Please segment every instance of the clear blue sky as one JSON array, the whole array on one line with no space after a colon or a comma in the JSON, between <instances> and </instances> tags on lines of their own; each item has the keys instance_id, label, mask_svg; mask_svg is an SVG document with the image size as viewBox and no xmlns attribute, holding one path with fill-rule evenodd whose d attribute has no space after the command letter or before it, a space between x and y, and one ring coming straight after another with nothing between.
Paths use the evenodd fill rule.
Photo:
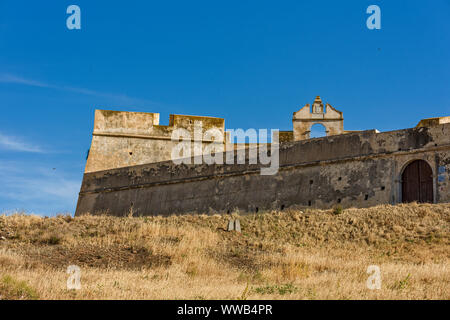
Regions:
<instances>
[{"instance_id":1,"label":"clear blue sky","mask_svg":"<svg viewBox=\"0 0 450 320\"><path fill-rule=\"evenodd\" d=\"M170 113L225 117L227 128L276 128L290 131L292 113L319 95L328 103L344 112L346 130L375 129L383 131L412 127L422 118L450 115L450 0L370 1L255 1L41 1L1 0L0 8L0 213L17 210L50 215L61 212L74 212L92 132L94 108L156 112L161 112L161 124L167 124ZM369 30L366 26L366 7L375 3L381 8L382 30ZM71 3L81 7L81 30L68 30L66 26L66 9Z\"/></svg>"}]
</instances>

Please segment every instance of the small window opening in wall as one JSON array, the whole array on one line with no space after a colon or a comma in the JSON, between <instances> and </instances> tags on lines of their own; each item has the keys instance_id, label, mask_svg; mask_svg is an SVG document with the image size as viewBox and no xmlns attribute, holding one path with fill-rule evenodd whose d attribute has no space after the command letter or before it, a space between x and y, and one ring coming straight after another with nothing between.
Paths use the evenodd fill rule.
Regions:
<instances>
[{"instance_id":1,"label":"small window opening in wall","mask_svg":"<svg viewBox=\"0 0 450 320\"><path fill-rule=\"evenodd\" d=\"M308 202L308 206L311 206L312 205L312 201L310 199Z\"/></svg>"},{"instance_id":2,"label":"small window opening in wall","mask_svg":"<svg viewBox=\"0 0 450 320\"><path fill-rule=\"evenodd\" d=\"M402 148L398 148L398 151L402 151Z\"/></svg>"},{"instance_id":3,"label":"small window opening in wall","mask_svg":"<svg viewBox=\"0 0 450 320\"><path fill-rule=\"evenodd\" d=\"M367 200L368 200L369 196L369 195L366 194L364 199Z\"/></svg>"},{"instance_id":4,"label":"small window opening in wall","mask_svg":"<svg viewBox=\"0 0 450 320\"><path fill-rule=\"evenodd\" d=\"M283 205L285 204L281 205L281 210L284 210L285 209L285 205Z\"/></svg>"},{"instance_id":5,"label":"small window opening in wall","mask_svg":"<svg viewBox=\"0 0 450 320\"><path fill-rule=\"evenodd\" d=\"M309 182L311 186L313 184L313 180L311 180Z\"/></svg>"},{"instance_id":6,"label":"small window opening in wall","mask_svg":"<svg viewBox=\"0 0 450 320\"><path fill-rule=\"evenodd\" d=\"M341 199L339 198L337 201L337 203L341 203Z\"/></svg>"},{"instance_id":7,"label":"small window opening in wall","mask_svg":"<svg viewBox=\"0 0 450 320\"><path fill-rule=\"evenodd\" d=\"M385 190L385 186L383 186L382 185L381 190Z\"/></svg>"},{"instance_id":8,"label":"small window opening in wall","mask_svg":"<svg viewBox=\"0 0 450 320\"><path fill-rule=\"evenodd\" d=\"M230 214L232 212L229 210L227 210L227 214Z\"/></svg>"},{"instance_id":9,"label":"small window opening in wall","mask_svg":"<svg viewBox=\"0 0 450 320\"><path fill-rule=\"evenodd\" d=\"M255 209L256 214L257 212L258 214L259 209L257 206Z\"/></svg>"},{"instance_id":10,"label":"small window opening in wall","mask_svg":"<svg viewBox=\"0 0 450 320\"><path fill-rule=\"evenodd\" d=\"M133 156L133 152L129 152L130 157L132 154Z\"/></svg>"},{"instance_id":11,"label":"small window opening in wall","mask_svg":"<svg viewBox=\"0 0 450 320\"><path fill-rule=\"evenodd\" d=\"M436 144L435 142L435 146L438 146L437 142Z\"/></svg>"},{"instance_id":12,"label":"small window opening in wall","mask_svg":"<svg viewBox=\"0 0 450 320\"><path fill-rule=\"evenodd\" d=\"M340 177L339 176L338 181L341 181L342 179L342 177Z\"/></svg>"}]
</instances>

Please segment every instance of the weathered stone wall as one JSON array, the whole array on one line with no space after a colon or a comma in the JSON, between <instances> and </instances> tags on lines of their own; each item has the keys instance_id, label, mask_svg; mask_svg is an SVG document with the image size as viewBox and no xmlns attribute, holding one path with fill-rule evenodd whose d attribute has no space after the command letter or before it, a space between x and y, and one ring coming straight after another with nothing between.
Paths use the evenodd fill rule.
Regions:
<instances>
[{"instance_id":1,"label":"weathered stone wall","mask_svg":"<svg viewBox=\"0 0 450 320\"><path fill-rule=\"evenodd\" d=\"M416 159L425 160L433 170L434 202L450 202L450 124L433 123L428 126L382 133L372 130L287 143L280 144L280 168L278 174L271 176L260 175L260 165L175 165L170 161L89 173L85 174L75 215L106 213L121 216L132 212L137 215L164 215L189 212L206 213L215 211L228 212L238 208L245 211L256 211L274 208L280 209L295 205L327 208L339 204L345 207L364 207L382 203L397 203L402 201L401 186L401 175L407 164Z\"/></svg>"},{"instance_id":2,"label":"weathered stone wall","mask_svg":"<svg viewBox=\"0 0 450 320\"><path fill-rule=\"evenodd\" d=\"M94 128L92 140L85 169L85 173L171 160L180 158L172 155L172 150L179 143L172 140L172 133L178 129L186 129L191 135L192 154L194 149L203 151L208 144L215 143L215 152L222 152L227 150L240 149L251 147L251 145L243 143L235 143L230 136L230 132L225 132L224 119L219 118L179 115L170 115L169 126L159 125L159 113L127 112L104 110L95 110ZM324 106L320 97L316 97L311 109L309 104L293 114L293 131L282 131L279 135L280 142L288 142L309 139L311 126L316 123L325 125L328 136L345 133L343 125L343 113L335 109L328 104ZM211 129L216 129L223 135L220 140L205 137L204 133ZM200 123L202 127L199 135L195 136L196 126ZM194 146L194 142L200 141L200 146Z\"/></svg>"},{"instance_id":3,"label":"weathered stone wall","mask_svg":"<svg viewBox=\"0 0 450 320\"><path fill-rule=\"evenodd\" d=\"M169 126L159 125L159 113L124 112L103 110L96 110L92 142L87 161L85 172L92 172L156 162L172 159L171 154L173 148L178 142L171 140L172 132L177 129L186 129L192 136L194 142L194 124L201 122L202 126L198 140L201 140L202 147L211 144L213 140L203 138L205 131L215 128L224 135L224 119L219 118L178 115L170 115ZM222 137L222 141L213 141L225 149L225 141Z\"/></svg>"}]
</instances>

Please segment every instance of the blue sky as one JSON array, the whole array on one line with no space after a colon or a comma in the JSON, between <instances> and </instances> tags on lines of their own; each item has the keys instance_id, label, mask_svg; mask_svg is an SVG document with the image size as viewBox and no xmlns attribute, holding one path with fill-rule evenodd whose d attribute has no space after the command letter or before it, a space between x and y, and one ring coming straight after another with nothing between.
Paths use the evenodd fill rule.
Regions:
<instances>
[{"instance_id":1,"label":"blue sky","mask_svg":"<svg viewBox=\"0 0 450 320\"><path fill-rule=\"evenodd\" d=\"M349 130L376 129L382 131L413 127L420 119L450 114L450 0L416 1L363 1L230 1L41 1L1 0L0 8L0 212L22 211L50 215L65 212L74 212L92 132L94 110L98 108L161 113L161 124L167 124L170 113L216 116L226 118L226 128L273 128L290 131L292 114L319 95L328 103L344 112L345 128ZM68 30L66 26L66 7L76 3L81 9L81 30ZM381 9L381 30L369 30L366 26L366 7L376 3Z\"/></svg>"}]
</instances>

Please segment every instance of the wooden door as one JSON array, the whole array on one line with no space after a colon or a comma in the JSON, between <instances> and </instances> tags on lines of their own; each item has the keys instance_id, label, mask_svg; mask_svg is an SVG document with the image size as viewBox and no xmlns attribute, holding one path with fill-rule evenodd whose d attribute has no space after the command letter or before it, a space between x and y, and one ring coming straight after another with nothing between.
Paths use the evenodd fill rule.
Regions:
<instances>
[{"instance_id":1,"label":"wooden door","mask_svg":"<svg viewBox=\"0 0 450 320\"><path fill-rule=\"evenodd\" d=\"M421 160L417 160L410 163L405 169L402 175L402 198L403 202L411 202L415 201L423 203L426 202L433 203L433 179L432 170L426 161Z\"/></svg>"}]
</instances>

